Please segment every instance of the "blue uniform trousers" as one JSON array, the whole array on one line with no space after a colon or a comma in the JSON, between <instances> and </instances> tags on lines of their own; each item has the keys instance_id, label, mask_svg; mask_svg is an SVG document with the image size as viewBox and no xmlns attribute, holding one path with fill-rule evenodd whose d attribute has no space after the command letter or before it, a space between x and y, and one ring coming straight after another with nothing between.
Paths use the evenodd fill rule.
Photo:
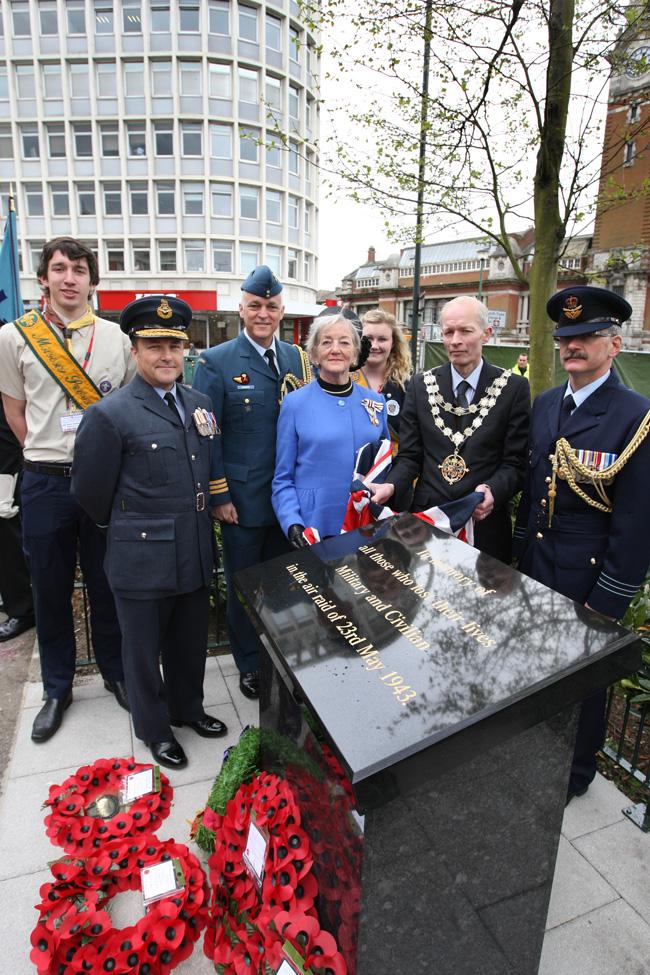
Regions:
<instances>
[{"instance_id":1,"label":"blue uniform trousers","mask_svg":"<svg viewBox=\"0 0 650 975\"><path fill-rule=\"evenodd\" d=\"M104 678L109 681L123 680L121 657L121 636L112 594L103 570L105 543L103 534L70 495L70 478L24 470L21 491L22 505L23 543L32 581L43 685L46 697L63 698L71 687L75 673L76 653L71 601L78 546L80 562L90 601L90 624L95 659Z\"/></svg>"},{"instance_id":2,"label":"blue uniform trousers","mask_svg":"<svg viewBox=\"0 0 650 975\"><path fill-rule=\"evenodd\" d=\"M115 599L123 637L123 658L125 677L135 733L138 738L148 743L166 741L171 737L170 718L182 721L197 721L203 716L203 688L208 632L209 604L209 587L203 587L190 593L172 594L157 598L133 599L116 594ZM162 662L164 682L160 670L160 658Z\"/></svg>"},{"instance_id":3,"label":"blue uniform trousers","mask_svg":"<svg viewBox=\"0 0 650 975\"><path fill-rule=\"evenodd\" d=\"M227 617L230 645L236 665L241 673L257 671L259 666L260 641L244 607L238 598L232 576L240 570L253 566L291 551L291 546L277 523L271 525L258 527L247 527L222 523L221 528L225 575L227 586Z\"/></svg>"}]
</instances>

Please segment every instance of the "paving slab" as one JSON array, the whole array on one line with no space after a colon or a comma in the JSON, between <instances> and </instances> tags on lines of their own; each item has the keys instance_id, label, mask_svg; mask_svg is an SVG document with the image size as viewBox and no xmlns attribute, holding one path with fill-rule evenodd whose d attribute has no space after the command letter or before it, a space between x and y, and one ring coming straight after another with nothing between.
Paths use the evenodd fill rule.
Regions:
<instances>
[{"instance_id":1,"label":"paving slab","mask_svg":"<svg viewBox=\"0 0 650 975\"><path fill-rule=\"evenodd\" d=\"M603 878L598 872L565 838L561 836L547 920L547 930L586 914L595 909L619 899L619 895Z\"/></svg>"},{"instance_id":2,"label":"paving slab","mask_svg":"<svg viewBox=\"0 0 650 975\"><path fill-rule=\"evenodd\" d=\"M244 696L239 689L239 674L238 673L225 676L225 681L243 728L247 725L259 726L259 700L252 700Z\"/></svg>"},{"instance_id":3,"label":"paving slab","mask_svg":"<svg viewBox=\"0 0 650 975\"><path fill-rule=\"evenodd\" d=\"M222 704L231 703L231 698L227 687L223 679L222 671L216 658L207 658L204 682L204 708L219 717L218 707Z\"/></svg>"},{"instance_id":4,"label":"paving slab","mask_svg":"<svg viewBox=\"0 0 650 975\"><path fill-rule=\"evenodd\" d=\"M73 685L73 696L75 700L85 700L99 698L114 699L113 695L105 689L101 675L86 673L78 671L75 677ZM43 702L43 686L40 680L27 682L23 707L40 707Z\"/></svg>"},{"instance_id":5,"label":"paving slab","mask_svg":"<svg viewBox=\"0 0 650 975\"><path fill-rule=\"evenodd\" d=\"M627 819L620 822L578 838L572 844L599 872L607 881L635 910L650 926L650 834L645 833ZM646 956L646 971L650 972L650 950Z\"/></svg>"},{"instance_id":6,"label":"paving slab","mask_svg":"<svg viewBox=\"0 0 650 975\"><path fill-rule=\"evenodd\" d=\"M38 917L34 907L39 901L39 887L53 878L48 870L40 870L39 872L0 882L0 915L2 922L0 933L2 940L2 971L8 975L35 975L36 969L29 957L31 946L29 942L30 936Z\"/></svg>"},{"instance_id":7,"label":"paving slab","mask_svg":"<svg viewBox=\"0 0 650 975\"><path fill-rule=\"evenodd\" d=\"M566 808L561 832L570 840L582 835L608 826L616 822L624 820L622 809L630 803L614 784L598 773L595 779L584 796L574 797Z\"/></svg>"},{"instance_id":8,"label":"paving slab","mask_svg":"<svg viewBox=\"0 0 650 975\"><path fill-rule=\"evenodd\" d=\"M650 961L650 928L624 900L618 900L546 932L538 975L648 975Z\"/></svg>"},{"instance_id":9,"label":"paving slab","mask_svg":"<svg viewBox=\"0 0 650 975\"><path fill-rule=\"evenodd\" d=\"M239 675L239 671L234 661L234 659L231 653L221 654L215 657L224 676Z\"/></svg>"}]
</instances>

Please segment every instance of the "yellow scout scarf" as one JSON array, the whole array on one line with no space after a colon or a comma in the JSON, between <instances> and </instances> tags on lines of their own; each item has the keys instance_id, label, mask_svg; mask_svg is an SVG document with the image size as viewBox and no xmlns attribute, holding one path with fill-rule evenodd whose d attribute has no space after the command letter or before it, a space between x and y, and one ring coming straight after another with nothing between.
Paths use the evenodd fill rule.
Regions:
<instances>
[{"instance_id":1,"label":"yellow scout scarf","mask_svg":"<svg viewBox=\"0 0 650 975\"><path fill-rule=\"evenodd\" d=\"M70 332L94 323L94 314L89 307L82 317L66 325L66 346L60 342L43 316L34 309L13 322L35 356L74 404L81 409L86 409L101 398L101 393L72 354Z\"/></svg>"}]
</instances>

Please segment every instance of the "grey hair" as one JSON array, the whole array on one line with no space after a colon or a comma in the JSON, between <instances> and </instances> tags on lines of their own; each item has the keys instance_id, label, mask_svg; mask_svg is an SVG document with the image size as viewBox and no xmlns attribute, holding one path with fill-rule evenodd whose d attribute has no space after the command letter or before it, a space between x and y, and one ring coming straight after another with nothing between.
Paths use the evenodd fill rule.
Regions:
<instances>
[{"instance_id":1,"label":"grey hair","mask_svg":"<svg viewBox=\"0 0 650 975\"><path fill-rule=\"evenodd\" d=\"M468 301L473 308L476 324L484 331L489 327L488 308L483 302L469 295L460 295L445 303L441 311L440 316L441 323L445 311L449 306L459 301Z\"/></svg>"},{"instance_id":2,"label":"grey hair","mask_svg":"<svg viewBox=\"0 0 650 975\"><path fill-rule=\"evenodd\" d=\"M306 351L310 361L313 361L312 354L319 344L320 333L325 326L334 325L342 322L346 324L349 328L355 352L358 353L360 349L360 338L359 333L351 320L342 315L335 316L331 315L323 315L316 318L311 324L306 344Z\"/></svg>"},{"instance_id":3,"label":"grey hair","mask_svg":"<svg viewBox=\"0 0 650 975\"><path fill-rule=\"evenodd\" d=\"M622 336L623 330L621 326L616 324L609 325L610 326L593 333L591 333L600 337L613 337Z\"/></svg>"}]
</instances>

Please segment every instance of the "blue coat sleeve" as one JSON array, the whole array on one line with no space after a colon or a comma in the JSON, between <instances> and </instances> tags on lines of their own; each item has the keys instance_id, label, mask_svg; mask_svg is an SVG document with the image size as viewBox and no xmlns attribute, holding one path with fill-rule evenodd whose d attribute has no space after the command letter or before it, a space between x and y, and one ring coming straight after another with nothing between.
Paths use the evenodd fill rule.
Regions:
<instances>
[{"instance_id":1,"label":"blue coat sleeve","mask_svg":"<svg viewBox=\"0 0 650 975\"><path fill-rule=\"evenodd\" d=\"M76 435L71 484L71 492L80 505L94 522L102 527L106 527L110 519L114 497L121 471L123 448L122 436L117 428L103 410L91 407L85 413Z\"/></svg>"},{"instance_id":2,"label":"blue coat sleeve","mask_svg":"<svg viewBox=\"0 0 650 975\"><path fill-rule=\"evenodd\" d=\"M224 387L223 376L218 357L207 354L199 359L194 376L193 387L209 397L219 428L223 426L224 396ZM213 439L209 488L209 505L214 507L232 502L225 474L221 436L218 435Z\"/></svg>"},{"instance_id":3,"label":"blue coat sleeve","mask_svg":"<svg viewBox=\"0 0 650 975\"><path fill-rule=\"evenodd\" d=\"M278 421L276 441L276 461L275 472L272 484L272 505L283 532L287 534L288 528L293 524L305 524L301 513L295 483L295 474L298 452L298 434L295 422L295 410L291 408L292 396L283 399Z\"/></svg>"}]
</instances>

